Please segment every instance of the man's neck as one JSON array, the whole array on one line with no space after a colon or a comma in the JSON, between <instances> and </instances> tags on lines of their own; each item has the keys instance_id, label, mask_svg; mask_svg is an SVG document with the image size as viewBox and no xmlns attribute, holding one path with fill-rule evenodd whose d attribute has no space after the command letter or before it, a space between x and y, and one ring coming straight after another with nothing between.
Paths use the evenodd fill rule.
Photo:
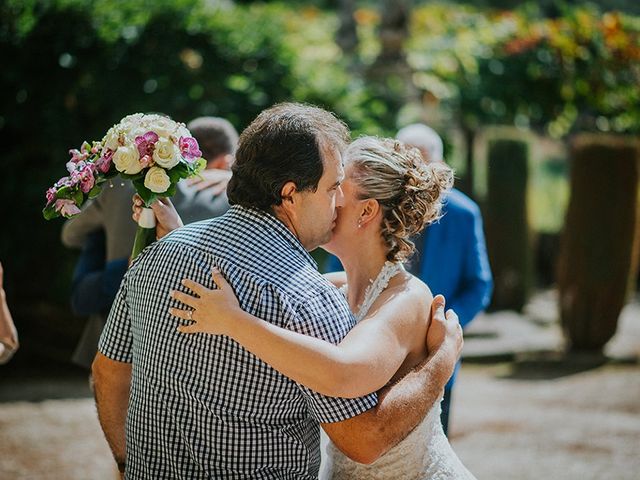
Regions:
<instances>
[{"instance_id":1,"label":"man's neck","mask_svg":"<svg viewBox=\"0 0 640 480\"><path fill-rule=\"evenodd\" d=\"M271 212L277 219L281 221L284 225L298 240L304 248L308 251L312 250L317 247L310 248L302 242L293 222L292 221L288 213L285 209L280 206L273 206Z\"/></svg>"}]
</instances>

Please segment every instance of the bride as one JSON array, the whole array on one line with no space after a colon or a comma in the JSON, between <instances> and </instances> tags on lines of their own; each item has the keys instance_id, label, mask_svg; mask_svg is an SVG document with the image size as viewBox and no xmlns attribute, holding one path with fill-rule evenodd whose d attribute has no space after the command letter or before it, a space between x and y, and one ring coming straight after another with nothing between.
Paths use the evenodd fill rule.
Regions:
<instances>
[{"instance_id":1,"label":"bride","mask_svg":"<svg viewBox=\"0 0 640 480\"><path fill-rule=\"evenodd\" d=\"M211 290L188 279L182 281L196 296L174 291L171 295L190 309L170 309L173 315L194 322L178 329L185 334L202 333L230 336L251 352L291 379L325 395L347 397L356 397L375 391L400 378L427 356L425 341L432 295L427 286L402 268L414 250L410 238L439 217L442 195L452 185L452 171L444 164L424 165L418 151L393 140L364 137L353 142L344 153L346 179L342 185L344 204L340 209L331 241L324 248L339 257L346 271L327 276L343 292L358 323L339 345L335 345L273 325L241 310L231 287L217 271L212 272L218 289ZM333 467L327 476L334 479L473 479L451 448L440 424L440 406L438 401L418 427L390 451L370 465L357 464L329 443L326 460Z\"/></svg>"}]
</instances>

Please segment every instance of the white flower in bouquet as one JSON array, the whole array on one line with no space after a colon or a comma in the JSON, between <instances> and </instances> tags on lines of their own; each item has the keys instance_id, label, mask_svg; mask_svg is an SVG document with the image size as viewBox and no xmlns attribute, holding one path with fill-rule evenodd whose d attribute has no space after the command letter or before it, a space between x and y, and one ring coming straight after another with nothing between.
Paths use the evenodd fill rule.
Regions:
<instances>
[{"instance_id":1,"label":"white flower in bouquet","mask_svg":"<svg viewBox=\"0 0 640 480\"><path fill-rule=\"evenodd\" d=\"M130 146L119 146L116 150L113 156L113 163L118 171L130 175L134 175L142 171L143 167L140 161L140 156L138 150L135 145Z\"/></svg>"},{"instance_id":2,"label":"white flower in bouquet","mask_svg":"<svg viewBox=\"0 0 640 480\"><path fill-rule=\"evenodd\" d=\"M153 126L152 130L161 138L168 138L176 133L177 128L177 124L172 120L168 118L155 115L153 116L157 118L150 119L149 126Z\"/></svg>"},{"instance_id":3,"label":"white flower in bouquet","mask_svg":"<svg viewBox=\"0 0 640 480\"><path fill-rule=\"evenodd\" d=\"M123 118L120 122L109 129L102 142L84 143L79 150L70 150L71 160L67 162L68 175L57 181L46 193L47 202L43 212L45 219L51 219L58 216L69 217L77 214L85 201L98 195L107 180L118 175L131 181L137 192L148 207L160 196L173 196L178 181L198 174L206 165L197 142L183 124L176 122L165 116L154 114L147 115L138 113ZM152 221L145 222L138 225L132 255L133 259L149 244L156 239ZM153 210L147 209L144 214L153 220Z\"/></svg>"},{"instance_id":4,"label":"white flower in bouquet","mask_svg":"<svg viewBox=\"0 0 640 480\"><path fill-rule=\"evenodd\" d=\"M171 181L165 170L162 168L154 166L155 167L150 167L145 176L144 182L144 186L153 192L158 194L166 192L171 185Z\"/></svg>"},{"instance_id":5,"label":"white flower in bouquet","mask_svg":"<svg viewBox=\"0 0 640 480\"><path fill-rule=\"evenodd\" d=\"M160 137L155 144L155 148L153 152L153 161L158 165L166 169L170 169L177 165L181 158L181 154L180 150L176 144L168 138Z\"/></svg>"},{"instance_id":6,"label":"white flower in bouquet","mask_svg":"<svg viewBox=\"0 0 640 480\"><path fill-rule=\"evenodd\" d=\"M104 148L114 151L120 146L119 141L119 134L118 130L117 125L112 127L111 127L103 139L102 144Z\"/></svg>"}]
</instances>

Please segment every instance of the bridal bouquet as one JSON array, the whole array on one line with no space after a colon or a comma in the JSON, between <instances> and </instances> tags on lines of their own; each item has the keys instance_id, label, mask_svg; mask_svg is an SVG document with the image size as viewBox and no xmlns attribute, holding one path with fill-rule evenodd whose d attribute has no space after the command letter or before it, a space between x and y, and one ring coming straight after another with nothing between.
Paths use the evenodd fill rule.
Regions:
<instances>
[{"instance_id":1,"label":"bridal bouquet","mask_svg":"<svg viewBox=\"0 0 640 480\"><path fill-rule=\"evenodd\" d=\"M175 194L177 183L182 179L197 175L206 166L197 142L184 125L162 115L137 113L124 118L110 129L101 142L84 142L79 150L70 150L71 159L66 165L69 174L56 182L46 193L46 205L42 212L46 220L61 216L69 218L79 213L81 207L86 201L99 195L105 182L111 178L118 176L131 181L136 191L148 207L160 196L167 197ZM155 240L155 218L150 208L145 208L140 218L132 254L133 259L149 244Z\"/></svg>"}]
</instances>

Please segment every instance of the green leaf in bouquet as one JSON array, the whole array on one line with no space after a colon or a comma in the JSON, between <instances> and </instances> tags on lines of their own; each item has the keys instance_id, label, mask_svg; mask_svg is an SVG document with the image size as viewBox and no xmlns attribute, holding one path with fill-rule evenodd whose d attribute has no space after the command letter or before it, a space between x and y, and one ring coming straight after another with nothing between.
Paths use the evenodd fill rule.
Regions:
<instances>
[{"instance_id":1,"label":"green leaf in bouquet","mask_svg":"<svg viewBox=\"0 0 640 480\"><path fill-rule=\"evenodd\" d=\"M73 199L74 192L71 186L63 186L57 190L56 197L59 199Z\"/></svg>"},{"instance_id":2,"label":"green leaf in bouquet","mask_svg":"<svg viewBox=\"0 0 640 480\"><path fill-rule=\"evenodd\" d=\"M205 169L207 164L206 160L202 157L192 163L190 167L191 171L189 176L192 176L199 175L201 171Z\"/></svg>"},{"instance_id":3,"label":"green leaf in bouquet","mask_svg":"<svg viewBox=\"0 0 640 480\"><path fill-rule=\"evenodd\" d=\"M73 195L72 199L79 208L84 202L84 195L83 193L79 188Z\"/></svg>"},{"instance_id":4,"label":"green leaf in bouquet","mask_svg":"<svg viewBox=\"0 0 640 480\"><path fill-rule=\"evenodd\" d=\"M161 195L164 197L171 197L175 195L176 193L177 188L177 184L176 183L172 183L168 189Z\"/></svg>"},{"instance_id":5,"label":"green leaf in bouquet","mask_svg":"<svg viewBox=\"0 0 640 480\"><path fill-rule=\"evenodd\" d=\"M61 215L55 210L55 202L54 202L44 208L42 212L43 216L46 220L50 220L59 216Z\"/></svg>"},{"instance_id":6,"label":"green leaf in bouquet","mask_svg":"<svg viewBox=\"0 0 640 480\"><path fill-rule=\"evenodd\" d=\"M144 184L144 178L140 178L132 181L132 182L135 189L138 194L142 199L146 206L150 206L154 202L156 201L158 195L147 188Z\"/></svg>"},{"instance_id":7,"label":"green leaf in bouquet","mask_svg":"<svg viewBox=\"0 0 640 480\"><path fill-rule=\"evenodd\" d=\"M92 199L96 197L101 193L102 189L101 182L96 182L96 183L92 189L88 192L88 199Z\"/></svg>"},{"instance_id":8,"label":"green leaf in bouquet","mask_svg":"<svg viewBox=\"0 0 640 480\"><path fill-rule=\"evenodd\" d=\"M180 162L175 166L167 172L169 176L170 180L172 184L177 183L180 179L187 178L190 174L188 165L182 162Z\"/></svg>"}]
</instances>

